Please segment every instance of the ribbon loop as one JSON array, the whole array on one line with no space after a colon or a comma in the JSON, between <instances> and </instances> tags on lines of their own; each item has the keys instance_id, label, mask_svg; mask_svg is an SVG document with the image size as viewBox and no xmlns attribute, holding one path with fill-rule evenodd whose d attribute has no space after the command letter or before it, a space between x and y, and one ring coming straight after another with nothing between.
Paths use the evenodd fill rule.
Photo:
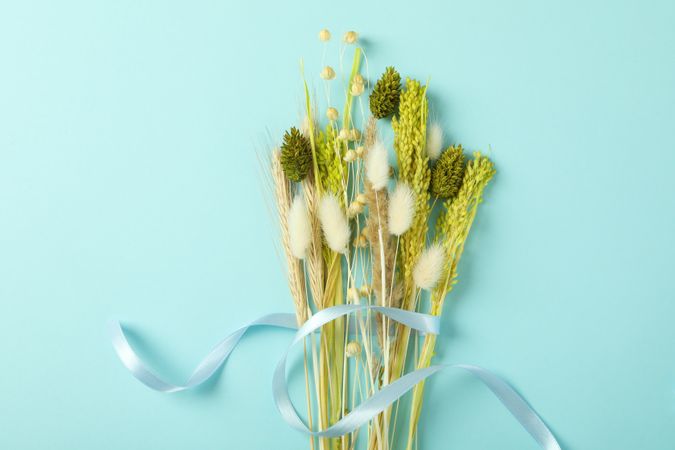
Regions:
<instances>
[{"instance_id":1,"label":"ribbon loop","mask_svg":"<svg viewBox=\"0 0 675 450\"><path fill-rule=\"evenodd\" d=\"M291 348L313 332L318 330L324 325L341 317L364 310L372 310L380 313L419 332L431 334L439 334L439 317L395 308L370 305L339 305L321 310L307 320L296 334L291 344L278 363L273 376L273 396L278 409L285 421L294 428L307 434L322 437L338 437L346 434L362 426L402 396L417 383L436 371L435 370L421 369L406 375L386 386L361 403L348 414L330 427L321 431L313 431L308 428L300 417L289 396L286 378L286 363Z\"/></svg>"}]
</instances>

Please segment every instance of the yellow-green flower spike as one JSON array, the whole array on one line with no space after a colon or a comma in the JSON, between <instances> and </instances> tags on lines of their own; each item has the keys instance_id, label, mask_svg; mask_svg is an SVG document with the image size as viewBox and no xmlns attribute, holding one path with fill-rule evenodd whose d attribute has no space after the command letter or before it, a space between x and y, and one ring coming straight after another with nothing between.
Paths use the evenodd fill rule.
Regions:
<instances>
[{"instance_id":1,"label":"yellow-green flower spike","mask_svg":"<svg viewBox=\"0 0 675 450\"><path fill-rule=\"evenodd\" d=\"M337 134L335 129L329 124L324 131L318 132L317 143L317 152L316 154L319 174L323 185L326 190L336 195L342 203L344 201L343 190L343 177L347 172L347 168L343 159L347 155L342 153L342 148L337 139Z\"/></svg>"}]
</instances>

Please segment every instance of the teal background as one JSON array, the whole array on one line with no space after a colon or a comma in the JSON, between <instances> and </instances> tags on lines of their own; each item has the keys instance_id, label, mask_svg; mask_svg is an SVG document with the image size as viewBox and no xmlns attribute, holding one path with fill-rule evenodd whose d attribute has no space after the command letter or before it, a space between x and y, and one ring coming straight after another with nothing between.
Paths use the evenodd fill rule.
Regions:
<instances>
[{"instance_id":1,"label":"teal background","mask_svg":"<svg viewBox=\"0 0 675 450\"><path fill-rule=\"evenodd\" d=\"M131 378L113 354L104 329L108 318L121 318L136 334L136 341L161 371L179 382L225 332L263 313L292 309L274 244L275 232L263 199L256 152L266 141L266 129L275 138L298 117L301 106L298 60L304 56L308 73L319 72L321 48L315 33L327 26L337 37L350 28L363 33L372 78L393 62L405 74L431 80L432 109L454 142L489 151L500 171L487 193L461 267L461 281L445 311L438 361L477 363L509 378L551 425L565 449L666 449L675 446L675 289L673 282L675 163L675 6L668 1L442 2L419 1L386 6L365 2L248 2L75 1L1 3L0 12L0 449L137 449L306 448L306 439L283 424L271 400L271 371L289 336L286 332L253 333L238 349L216 383L196 392L169 396L151 392ZM421 443L426 449L535 449L535 445L483 386L459 373L431 381ZM328 49L334 65L338 43Z\"/></svg>"}]
</instances>

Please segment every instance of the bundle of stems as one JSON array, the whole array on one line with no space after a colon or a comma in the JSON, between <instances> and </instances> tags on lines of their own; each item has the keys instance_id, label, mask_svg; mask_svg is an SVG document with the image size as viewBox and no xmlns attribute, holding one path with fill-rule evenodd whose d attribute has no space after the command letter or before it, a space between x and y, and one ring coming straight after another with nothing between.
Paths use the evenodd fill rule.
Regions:
<instances>
[{"instance_id":1,"label":"bundle of stems","mask_svg":"<svg viewBox=\"0 0 675 450\"><path fill-rule=\"evenodd\" d=\"M365 55L356 32L350 31L343 36L339 54L339 68L346 53L353 48L352 68L342 75L344 100L341 114L331 102L332 86L338 83L335 69L323 61L320 72L326 98L312 98L304 73L304 119L284 133L279 146L271 152L270 165L290 291L295 306L297 321L300 325L319 310L342 304L371 304L441 315L444 300L457 281L459 262L484 191L495 172L491 161L476 151L468 162L461 145L444 146L442 129L436 124L427 124L428 114L427 86L408 78L403 85L396 69L388 67L373 86L361 70ZM319 334L306 337L303 356L308 427L314 430L326 430L364 400L403 375L407 367L420 368L430 366L436 343L435 335L426 335L420 344L409 328L370 311L339 319L324 326ZM371 420L367 427L337 438L309 438L310 449L331 450L355 449L360 441L372 450L416 447L418 426L425 386L421 382L412 392L409 410L400 414L398 402ZM391 125L396 165L390 168L389 150L379 134ZM332 36L327 29L319 33L320 40L327 44ZM439 210L434 226L429 226L433 210ZM325 113L319 111L319 100L326 102Z\"/></svg>"}]
</instances>

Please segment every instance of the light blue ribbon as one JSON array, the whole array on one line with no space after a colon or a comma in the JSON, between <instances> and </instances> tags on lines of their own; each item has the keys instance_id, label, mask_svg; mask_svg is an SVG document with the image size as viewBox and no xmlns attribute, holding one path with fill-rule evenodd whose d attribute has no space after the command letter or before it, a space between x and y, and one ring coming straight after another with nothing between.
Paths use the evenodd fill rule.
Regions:
<instances>
[{"instance_id":1,"label":"light blue ribbon","mask_svg":"<svg viewBox=\"0 0 675 450\"><path fill-rule=\"evenodd\" d=\"M273 378L273 396L278 409L284 420L295 429L314 436L337 437L349 433L366 424L420 382L443 369L459 369L467 372L479 379L490 389L540 446L543 450L561 450L560 446L550 430L537 414L517 392L498 376L480 367L466 364L436 365L415 370L383 387L330 427L321 431L311 431L301 419L290 398L286 380L286 361L291 348L324 325L343 316L368 310L380 313L421 333L439 334L439 317L393 308L370 305L339 305L319 311L310 318L298 329L295 314L272 314L263 316L236 330L220 342L200 363L184 385L176 385L165 381L151 371L132 349L118 321L111 323L110 329L113 346L119 358L133 376L150 388L162 392L176 392L196 387L209 379L226 360L248 329L258 326L297 329L294 339L276 367Z\"/></svg>"}]
</instances>

